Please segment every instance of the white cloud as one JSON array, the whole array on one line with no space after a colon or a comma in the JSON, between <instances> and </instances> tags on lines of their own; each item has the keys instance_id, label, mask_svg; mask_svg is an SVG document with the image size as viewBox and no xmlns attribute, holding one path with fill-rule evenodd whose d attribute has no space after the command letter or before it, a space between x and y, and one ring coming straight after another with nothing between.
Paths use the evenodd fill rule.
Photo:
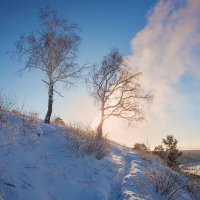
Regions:
<instances>
[{"instance_id":1,"label":"white cloud","mask_svg":"<svg viewBox=\"0 0 200 200\"><path fill-rule=\"evenodd\" d=\"M140 31L132 41L132 46L133 54L130 58L133 65L138 67L144 74L143 84L155 93L155 100L154 105L160 113L161 109L165 114L165 108L172 107L179 109L179 104L185 103L183 97L175 91L175 87L186 73L193 72L196 76L199 73L200 67L197 67L197 61L200 65L199 59L194 59L195 55L194 49L198 47L200 38L200 0L177 1L169 0L167 1L161 0L154 8L148 18L148 25L141 31Z\"/></svg>"},{"instance_id":2,"label":"white cloud","mask_svg":"<svg viewBox=\"0 0 200 200\"><path fill-rule=\"evenodd\" d=\"M146 89L152 90L152 92L155 96L154 102L147 114L148 122L132 130L142 138L150 138L152 143L158 142L158 133L162 137L170 132L171 134L175 134L178 129L178 125L177 118L182 115L187 114L185 110L189 109L193 102L191 98L186 94L181 94L176 89L177 85L181 84L181 80L186 74L191 73L193 74L194 78L200 78L200 0L181 0L177 1L171 0L161 0L154 7L148 17L147 25L134 37L131 43L133 54L129 58L130 64L135 67L136 66L143 74L142 83ZM183 126L187 126L187 122L183 121ZM138 135L136 140L139 140Z\"/></svg>"}]
</instances>

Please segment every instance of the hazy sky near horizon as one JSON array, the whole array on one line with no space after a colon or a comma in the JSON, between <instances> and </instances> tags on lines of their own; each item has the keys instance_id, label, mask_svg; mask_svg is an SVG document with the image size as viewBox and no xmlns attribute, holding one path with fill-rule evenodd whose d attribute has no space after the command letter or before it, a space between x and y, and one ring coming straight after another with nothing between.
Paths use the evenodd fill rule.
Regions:
<instances>
[{"instance_id":1,"label":"hazy sky near horizon","mask_svg":"<svg viewBox=\"0 0 200 200\"><path fill-rule=\"evenodd\" d=\"M200 0L128 0L124 1L116 0L62 0L58 1L48 0L20 0L16 1L8 0L0 0L0 25L1 29L0 40L0 87L7 94L11 96L16 96L18 106L24 105L26 109L39 112L41 116L45 115L47 107L47 88L42 82L43 74L39 71L27 72L21 76L16 74L17 70L23 67L23 63L14 62L10 60L10 56L6 52L15 49L14 44L19 38L21 33L28 33L37 29L39 24L37 13L39 8L45 8L47 5L56 10L69 21L77 23L80 28L79 33L81 40L78 62L82 64L86 63L90 64L100 62L102 58L108 51L114 47L118 47L122 54L129 57L130 65L139 69L144 74L141 81L145 88L152 91L154 95L154 101L150 108L146 109L146 121L131 128L127 128L127 124L122 120L112 119L108 120L105 125L106 132L109 132L108 137L121 143L131 146L136 142L148 142L152 146L159 144L162 138L168 134L172 134L178 139L180 148L191 149L200 149L200 53ZM69 89L61 85L57 86L58 91L62 92L64 99L55 94L54 109L53 115L61 116L65 121L78 121L94 125L98 117L98 109L93 102L92 98L88 94L85 86L82 84Z\"/></svg>"}]
</instances>

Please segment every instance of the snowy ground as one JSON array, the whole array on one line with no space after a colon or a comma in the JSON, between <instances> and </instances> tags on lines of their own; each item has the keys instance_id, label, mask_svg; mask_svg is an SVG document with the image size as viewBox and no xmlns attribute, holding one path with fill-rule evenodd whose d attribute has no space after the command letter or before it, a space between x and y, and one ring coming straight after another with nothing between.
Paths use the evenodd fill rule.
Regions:
<instances>
[{"instance_id":1,"label":"snowy ground","mask_svg":"<svg viewBox=\"0 0 200 200\"><path fill-rule=\"evenodd\" d=\"M194 174L198 175L199 177L200 175L200 162L195 162L197 163L191 163L183 165L180 166L185 169L184 170L184 171Z\"/></svg>"},{"instance_id":2,"label":"snowy ground","mask_svg":"<svg viewBox=\"0 0 200 200\"><path fill-rule=\"evenodd\" d=\"M73 153L67 148L65 134L72 134L63 129L52 125L48 125L41 123L34 123L22 117L18 117L13 114L4 113L0 113L0 196L5 200L123 200L146 199L168 199L159 195L155 188L155 184L147 175L147 169L150 167L156 168L163 167L158 161L153 162L149 162L149 167L148 166L140 156L129 148L114 144L112 144L112 149L111 153L101 160L97 160L94 156L79 156ZM188 195L184 195L179 199L191 199Z\"/></svg>"}]
</instances>

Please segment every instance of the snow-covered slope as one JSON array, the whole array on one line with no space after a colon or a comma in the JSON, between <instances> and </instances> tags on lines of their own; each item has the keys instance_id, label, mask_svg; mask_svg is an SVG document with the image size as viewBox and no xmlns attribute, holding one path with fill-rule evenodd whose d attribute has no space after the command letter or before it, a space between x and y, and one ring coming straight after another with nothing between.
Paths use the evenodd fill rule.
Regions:
<instances>
[{"instance_id":1,"label":"snow-covered slope","mask_svg":"<svg viewBox=\"0 0 200 200\"><path fill-rule=\"evenodd\" d=\"M185 171L195 175L200 176L200 162L193 162L195 163L191 163L182 165L181 166L184 170Z\"/></svg>"},{"instance_id":2,"label":"snow-covered slope","mask_svg":"<svg viewBox=\"0 0 200 200\"><path fill-rule=\"evenodd\" d=\"M0 115L0 195L2 199L7 200L122 200L145 199L167 199L159 195L155 188L155 184L145 173L147 168L140 156L129 148L120 146L116 144L112 144L112 150L104 159L98 160L92 155L79 156L67 148L68 147L66 137L67 134L71 134L64 129L56 126L33 122L26 118L17 116L11 113L2 113ZM152 162L151 166L161 167L160 162ZM180 199L191 199L186 194Z\"/></svg>"}]
</instances>

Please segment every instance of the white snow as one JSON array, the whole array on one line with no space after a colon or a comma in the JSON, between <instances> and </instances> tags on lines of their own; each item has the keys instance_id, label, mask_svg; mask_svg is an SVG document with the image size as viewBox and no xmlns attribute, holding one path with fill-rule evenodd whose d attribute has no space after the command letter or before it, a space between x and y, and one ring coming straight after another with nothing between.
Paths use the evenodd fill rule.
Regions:
<instances>
[{"instance_id":1,"label":"white snow","mask_svg":"<svg viewBox=\"0 0 200 200\"><path fill-rule=\"evenodd\" d=\"M190 173L195 174L200 176L200 162L192 162L194 163L184 164L186 165L181 165L181 166L184 170L185 171Z\"/></svg>"},{"instance_id":2,"label":"white snow","mask_svg":"<svg viewBox=\"0 0 200 200\"><path fill-rule=\"evenodd\" d=\"M166 199L165 197L161 197L155 188L155 183L152 182L145 173L147 168L139 155L129 148L112 143L112 150L104 159L98 160L93 156L79 156L68 149L65 134L71 134L65 130L54 125L49 125L41 123L32 123L26 118L17 116L11 113L5 113L1 112L0 117L0 199L9 200L122 200L145 199ZM155 160L150 166L159 168L162 164ZM180 199L190 199L187 195Z\"/></svg>"}]
</instances>

